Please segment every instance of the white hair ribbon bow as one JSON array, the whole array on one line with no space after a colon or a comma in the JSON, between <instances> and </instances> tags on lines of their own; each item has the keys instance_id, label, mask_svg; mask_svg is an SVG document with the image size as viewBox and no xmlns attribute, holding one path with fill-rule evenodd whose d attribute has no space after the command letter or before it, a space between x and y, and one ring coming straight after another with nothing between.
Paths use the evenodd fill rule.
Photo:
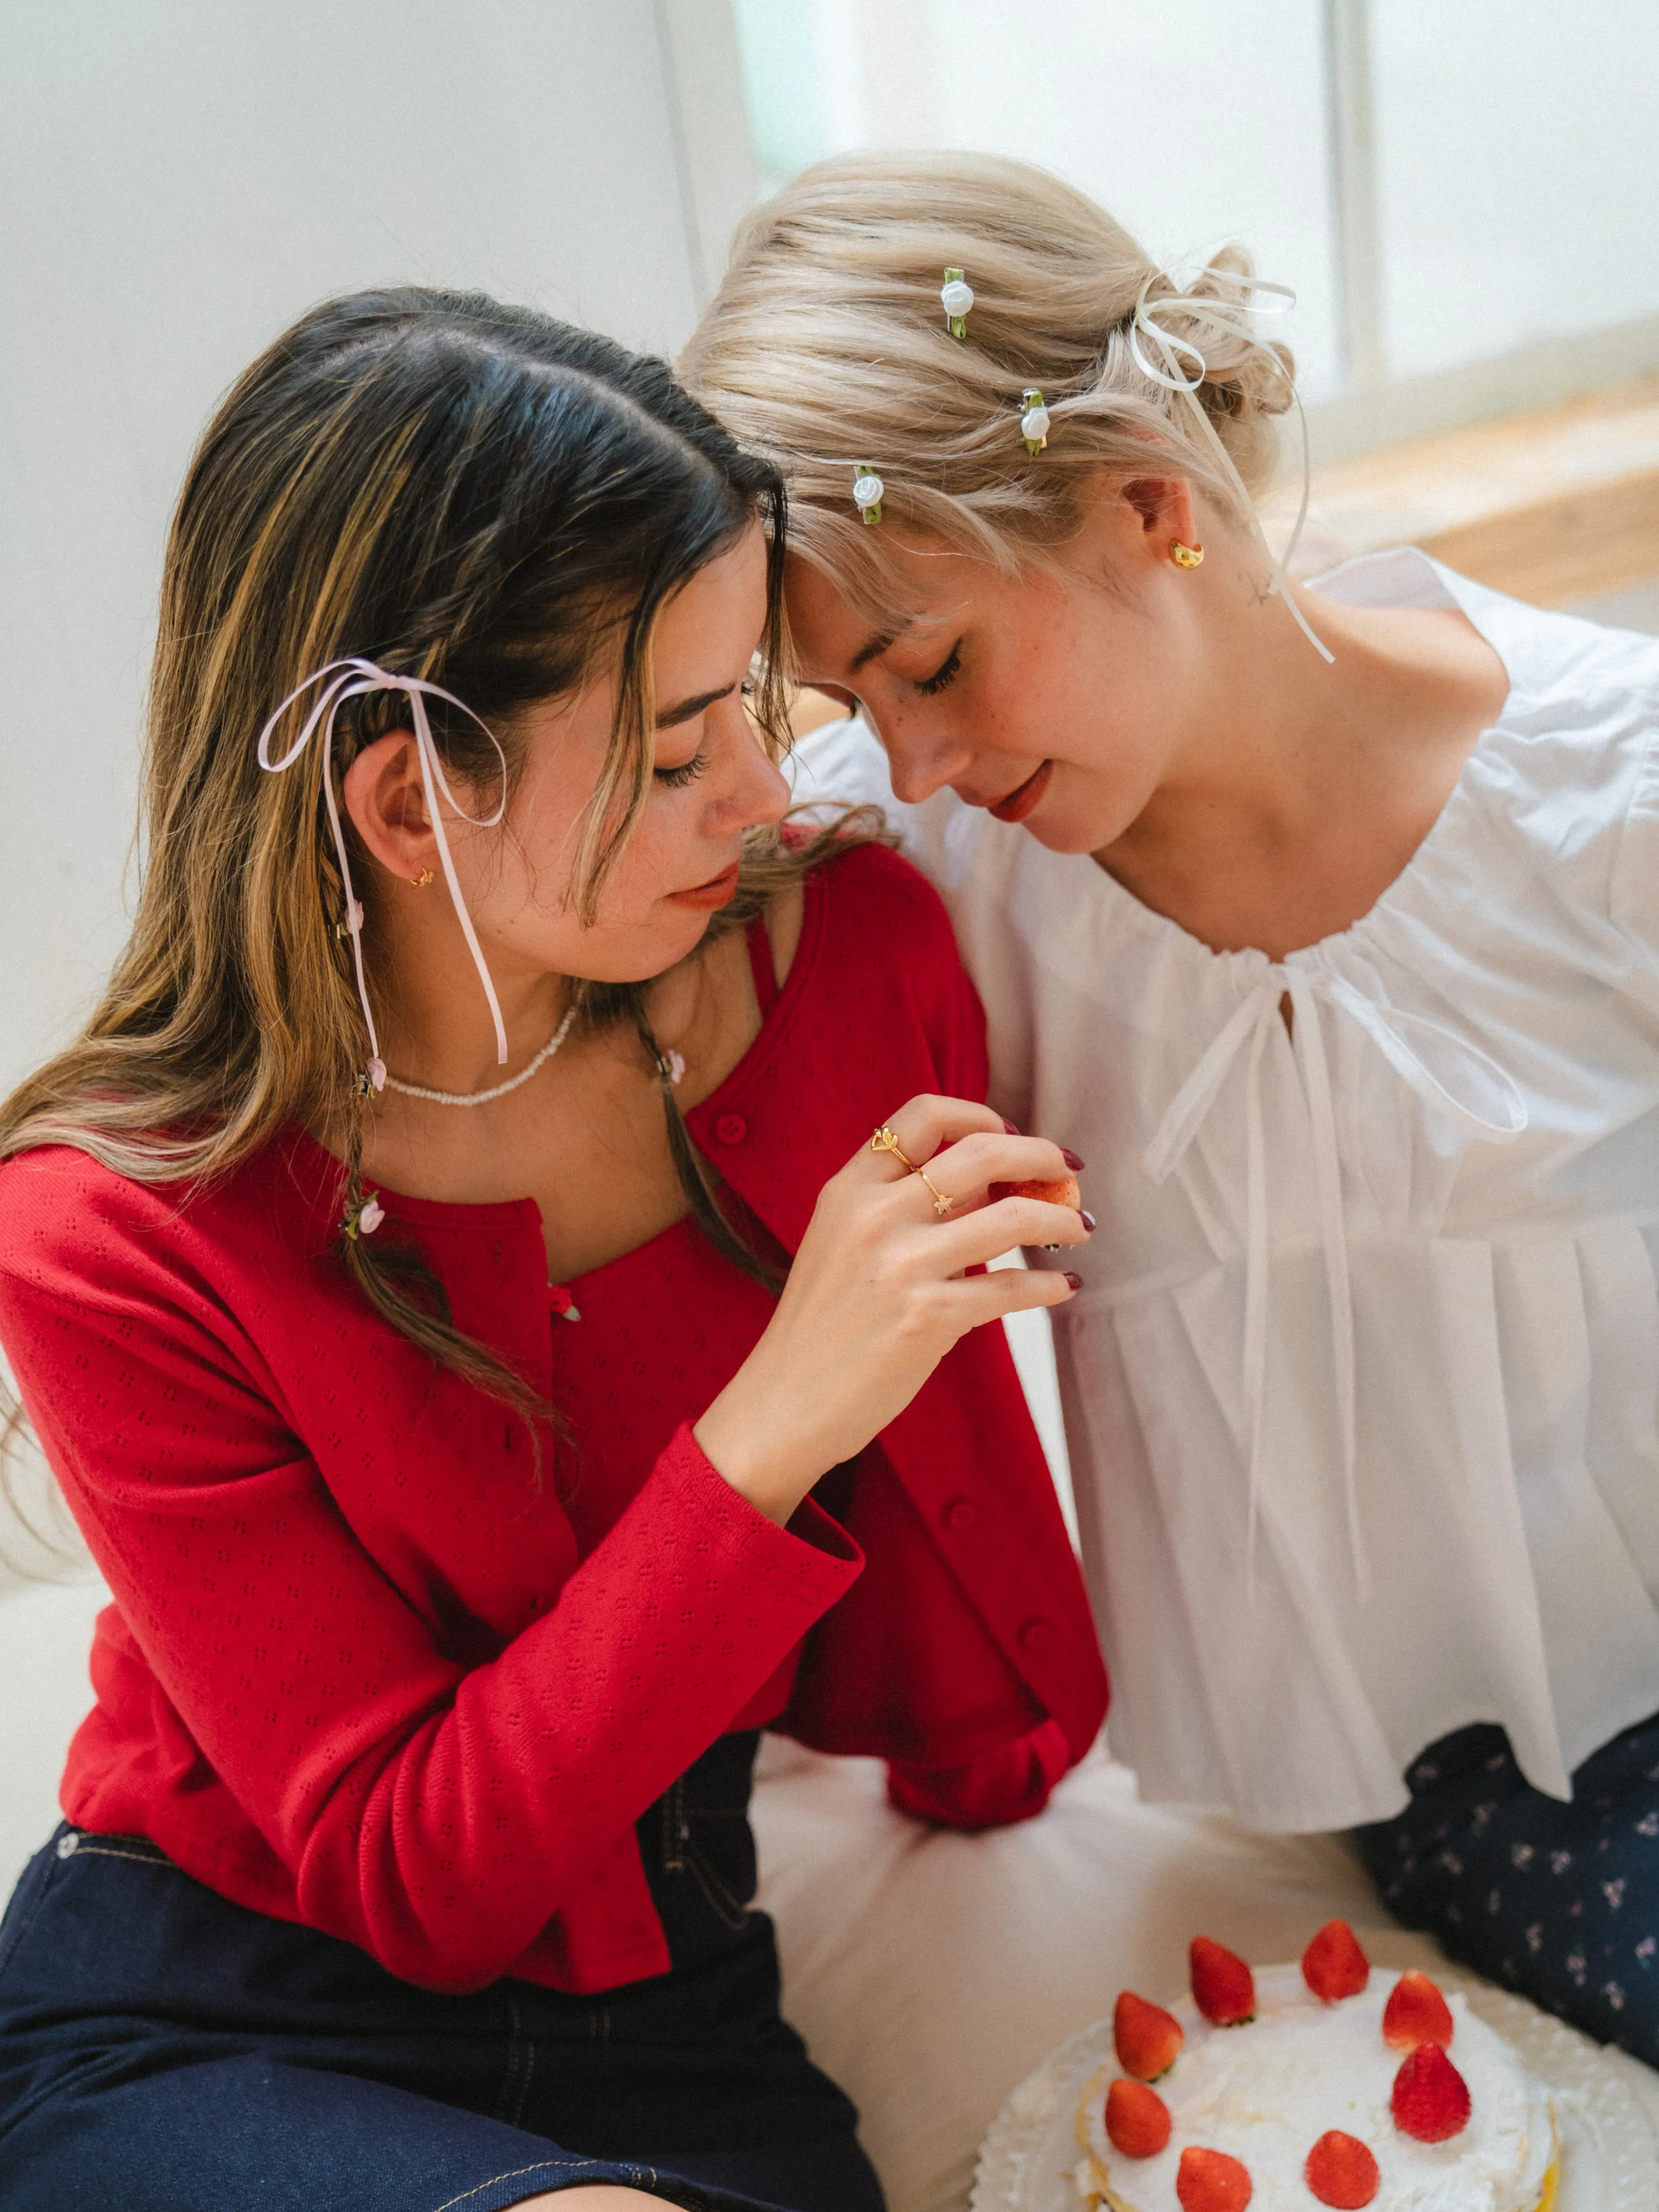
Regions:
<instances>
[{"instance_id":1,"label":"white hair ribbon bow","mask_svg":"<svg viewBox=\"0 0 1659 2212\"><path fill-rule=\"evenodd\" d=\"M1136 365L1148 379L1166 390L1184 393L1200 427L1238 500L1271 572L1270 591L1280 594L1301 629L1328 664L1334 658L1311 628L1287 586L1285 569L1302 533L1310 501L1310 450L1305 415L1293 382L1253 328L1252 313L1286 312L1295 305L1296 294L1286 286L1222 271L1212 272L1236 284L1241 295L1236 301L1187 291L1148 299L1149 289L1159 277L1151 275L1140 287L1127 340ZM1170 311L1179 313L1201 337L1241 339L1255 349L1269 353L1288 386L1297 409L1302 442L1302 493L1296 524L1282 561L1267 543L1254 501L1197 393L1207 374L1207 361L1197 343L1164 327L1158 317ZM1273 306L1253 309L1252 301L1255 294L1273 295ZM1160 358L1155 362L1142 348L1142 337L1151 340Z\"/></svg>"},{"instance_id":2,"label":"white hair ribbon bow","mask_svg":"<svg viewBox=\"0 0 1659 2212\"><path fill-rule=\"evenodd\" d=\"M498 1064L506 1064L509 1054L500 1005L456 873L439 803L440 793L459 817L478 828L495 827L503 818L507 795L507 762L501 743L478 716L453 694L424 679L389 672L368 659L353 657L333 661L305 678L274 711L260 733L256 751L260 769L278 774L298 760L320 723L323 733L322 791L346 897L345 930L351 940L356 987L371 1047L364 1079L377 1092L387 1080L367 988L362 948L362 908L355 897L347 847L334 789L332 747L337 709L346 700L384 691L401 691L408 697L419 766L442 872L490 1010L496 1040ZM493 811L478 818L467 814L451 792L434 741L425 704L426 696L443 699L475 721L494 745L501 766L502 792ZM280 757L272 757L271 739L285 713L318 684L324 686L297 737Z\"/></svg>"}]
</instances>

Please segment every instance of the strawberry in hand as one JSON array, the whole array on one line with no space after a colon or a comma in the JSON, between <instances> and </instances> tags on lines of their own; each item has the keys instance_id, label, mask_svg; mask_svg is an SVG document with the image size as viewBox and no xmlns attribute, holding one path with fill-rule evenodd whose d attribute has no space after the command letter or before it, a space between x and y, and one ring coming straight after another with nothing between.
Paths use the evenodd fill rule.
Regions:
<instances>
[{"instance_id":1,"label":"strawberry in hand","mask_svg":"<svg viewBox=\"0 0 1659 2212\"><path fill-rule=\"evenodd\" d=\"M988 1197L993 1202L1012 1196L1027 1198L1081 1211L1081 1188L1074 1176L1058 1181L1030 1180L991 1182L988 1188Z\"/></svg>"}]
</instances>

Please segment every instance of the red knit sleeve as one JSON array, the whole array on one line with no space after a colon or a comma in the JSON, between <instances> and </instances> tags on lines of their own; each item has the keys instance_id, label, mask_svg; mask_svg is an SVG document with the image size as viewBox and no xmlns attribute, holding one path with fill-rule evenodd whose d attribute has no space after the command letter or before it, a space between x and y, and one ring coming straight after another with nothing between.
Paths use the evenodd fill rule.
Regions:
<instances>
[{"instance_id":1,"label":"red knit sleeve","mask_svg":"<svg viewBox=\"0 0 1659 2212\"><path fill-rule=\"evenodd\" d=\"M929 1769L895 1761L889 1765L889 1796L896 1808L914 1818L938 1826L971 1830L1011 1825L1035 1816L1045 1808L1055 1784L1075 1761L1063 1730L1054 1719L1047 1719L1031 1732L968 1764L948 1769Z\"/></svg>"},{"instance_id":2,"label":"red knit sleeve","mask_svg":"<svg viewBox=\"0 0 1659 2212\"><path fill-rule=\"evenodd\" d=\"M128 1224L19 1221L28 1197L15 1164L3 1177L11 1215L0 1258L0 1330L31 1419L133 1638L196 1743L295 1880L301 1918L362 1947L400 1977L439 1988L480 1987L506 1971L639 1814L709 1745L859 1573L857 1549L810 1503L786 1531L760 1515L726 1483L682 1427L628 1510L566 1582L554 1605L489 1663L468 1668L447 1656L356 1538L309 1455L234 1347L235 1320L172 1251L160 1209Z\"/></svg>"}]
</instances>

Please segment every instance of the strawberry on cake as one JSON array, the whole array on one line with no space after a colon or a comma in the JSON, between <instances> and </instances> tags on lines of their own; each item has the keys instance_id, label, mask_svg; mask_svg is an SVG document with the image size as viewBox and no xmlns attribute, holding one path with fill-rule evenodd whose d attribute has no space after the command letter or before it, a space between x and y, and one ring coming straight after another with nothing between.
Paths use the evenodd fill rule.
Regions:
<instances>
[{"instance_id":1,"label":"strawberry on cake","mask_svg":"<svg viewBox=\"0 0 1659 2212\"><path fill-rule=\"evenodd\" d=\"M1554 2124L1547 2097L1504 2041L1422 1973L1375 1972L1346 1922L1322 1928L1297 1965L1254 1970L1231 1952L1200 1935L1191 1944L1191 1996L1169 2010L1126 1990L1113 2015L1117 2066L1099 2069L1085 2087L1078 2116L1079 2197L1109 2212L1228 2212L1320 2205L1358 2212L1552 2212L1558 2168Z\"/></svg>"}]
</instances>

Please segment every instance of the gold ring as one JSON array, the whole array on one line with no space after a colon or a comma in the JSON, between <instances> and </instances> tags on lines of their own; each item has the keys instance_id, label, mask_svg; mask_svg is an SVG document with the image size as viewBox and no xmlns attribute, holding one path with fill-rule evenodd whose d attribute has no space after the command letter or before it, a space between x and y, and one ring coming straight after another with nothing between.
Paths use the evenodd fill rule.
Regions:
<instances>
[{"instance_id":1,"label":"gold ring","mask_svg":"<svg viewBox=\"0 0 1659 2212\"><path fill-rule=\"evenodd\" d=\"M936 1214L942 1218L952 1209L954 1200L941 1193L924 1170L910 1161L902 1149L890 1128L884 1124L872 1133L871 1150L888 1152L901 1163L909 1175L920 1176L932 1195Z\"/></svg>"},{"instance_id":2,"label":"gold ring","mask_svg":"<svg viewBox=\"0 0 1659 2212\"><path fill-rule=\"evenodd\" d=\"M911 1175L919 1171L901 1148L892 1131L885 1124L875 1129L871 1140L871 1149L876 1152L885 1151L892 1154Z\"/></svg>"},{"instance_id":3,"label":"gold ring","mask_svg":"<svg viewBox=\"0 0 1659 2212\"><path fill-rule=\"evenodd\" d=\"M953 1206L953 1200L942 1194L923 1169L916 1168L912 1171L920 1176L933 1197L935 1212L940 1218L948 1214Z\"/></svg>"}]
</instances>

